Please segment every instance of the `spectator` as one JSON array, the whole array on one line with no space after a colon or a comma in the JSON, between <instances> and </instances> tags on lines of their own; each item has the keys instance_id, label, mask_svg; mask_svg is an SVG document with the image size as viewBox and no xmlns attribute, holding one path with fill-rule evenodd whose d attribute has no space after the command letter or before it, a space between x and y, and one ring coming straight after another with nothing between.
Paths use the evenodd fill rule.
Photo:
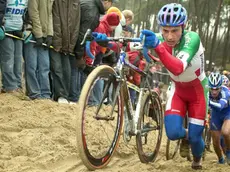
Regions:
<instances>
[{"instance_id":1,"label":"spectator","mask_svg":"<svg viewBox=\"0 0 230 172\"><path fill-rule=\"evenodd\" d=\"M2 77L2 88L1 92L5 93L20 92L21 92L22 86L21 75L22 77L22 47L23 45L21 40L15 39L11 37L5 37L4 39L0 41L0 51L1 53L0 58ZM23 16L26 10L28 4L28 0L23 0L19 1L11 0L7 0L6 8L4 17L5 19L5 29L6 33L14 35L19 37L23 37Z\"/></svg>"},{"instance_id":2,"label":"spectator","mask_svg":"<svg viewBox=\"0 0 230 172\"><path fill-rule=\"evenodd\" d=\"M80 23L80 0L65 0L67 1L59 0L55 0L53 6L53 25L54 29L53 44L54 49L50 51L51 59L51 72L52 82L53 96L54 100L60 103L69 103L68 100L70 90L71 74L71 65L76 65L70 62L73 57L69 54L74 52L74 48L78 39ZM89 17L85 16L87 18Z\"/></svg>"},{"instance_id":3,"label":"spectator","mask_svg":"<svg viewBox=\"0 0 230 172\"><path fill-rule=\"evenodd\" d=\"M101 0L103 4L105 11L106 13L107 11L111 6L112 8L112 6L115 1L116 0Z\"/></svg>"},{"instance_id":4,"label":"spectator","mask_svg":"<svg viewBox=\"0 0 230 172\"><path fill-rule=\"evenodd\" d=\"M122 13L124 16L126 21L126 25L130 25L134 20L134 15L132 11L130 10L123 10Z\"/></svg>"},{"instance_id":5,"label":"spectator","mask_svg":"<svg viewBox=\"0 0 230 172\"><path fill-rule=\"evenodd\" d=\"M53 30L52 13L52 9L53 1L33 0L29 0L28 5L29 20L31 20L32 26L28 24L26 29L32 29L33 38L32 39L36 41L36 44L30 43L26 40L24 47L25 69L25 75L27 95L28 95L30 99L50 99L51 97L50 82L49 78L50 66L49 49L43 47L42 43L46 43L48 47L52 44ZM26 37L30 37L27 34Z\"/></svg>"},{"instance_id":6,"label":"spectator","mask_svg":"<svg viewBox=\"0 0 230 172\"><path fill-rule=\"evenodd\" d=\"M82 87L87 76L83 73L83 69L85 69L85 62L83 58L85 49L85 45L81 45L81 43L87 30L87 29L91 29L91 31L93 31L98 27L100 19L100 15L104 15L107 10L112 6L113 1L111 0L84 0L80 1L81 14L80 23L79 34L75 48L75 50L76 58L72 58L71 61L72 64L76 64L77 65L72 65L71 74L71 86L69 98L71 101L75 102L78 100L81 90Z\"/></svg>"},{"instance_id":7,"label":"spectator","mask_svg":"<svg viewBox=\"0 0 230 172\"><path fill-rule=\"evenodd\" d=\"M122 35L122 27L126 26L125 25L125 19L123 15L120 10L116 7L112 7L108 9L107 14L112 13L110 12L114 12L118 14L120 19L119 25L115 28L114 32L114 36L117 37L121 37Z\"/></svg>"},{"instance_id":8,"label":"spectator","mask_svg":"<svg viewBox=\"0 0 230 172\"><path fill-rule=\"evenodd\" d=\"M99 23L100 15L104 15L107 10L112 6L113 1L111 0L85 0L80 2L81 10L81 20L80 24L79 35L76 45L75 50L77 61L78 62L80 62L79 66L82 67L82 59L84 55L84 53L85 45L81 45L81 43L87 30L89 29L92 31L93 31L98 27Z\"/></svg>"},{"instance_id":9,"label":"spectator","mask_svg":"<svg viewBox=\"0 0 230 172\"><path fill-rule=\"evenodd\" d=\"M134 37L132 36L136 33L135 32L132 28L131 26L127 26L123 27L123 36L126 37Z\"/></svg>"},{"instance_id":10,"label":"spectator","mask_svg":"<svg viewBox=\"0 0 230 172\"><path fill-rule=\"evenodd\" d=\"M117 13L111 12L113 13L106 14L100 22L99 26L95 29L95 32L102 33L106 34L107 36L111 36L110 35L119 23L120 21L119 17ZM94 54L95 54L95 60L93 61L88 57L86 57L86 62L88 65L92 65L96 66L101 64L102 63L102 59L106 51L106 47L102 47L98 44L94 42L94 43L91 44L91 49ZM93 102L90 103L96 105L100 102L102 95L103 84L100 79L96 84L93 91ZM111 43L111 48L115 48L113 50L117 48L117 46L112 46L115 44ZM104 46L103 44L102 46Z\"/></svg>"},{"instance_id":11,"label":"spectator","mask_svg":"<svg viewBox=\"0 0 230 172\"><path fill-rule=\"evenodd\" d=\"M4 23L3 19L4 21L4 17L6 6L6 0L0 0L0 40L4 39L5 35Z\"/></svg>"}]
</instances>

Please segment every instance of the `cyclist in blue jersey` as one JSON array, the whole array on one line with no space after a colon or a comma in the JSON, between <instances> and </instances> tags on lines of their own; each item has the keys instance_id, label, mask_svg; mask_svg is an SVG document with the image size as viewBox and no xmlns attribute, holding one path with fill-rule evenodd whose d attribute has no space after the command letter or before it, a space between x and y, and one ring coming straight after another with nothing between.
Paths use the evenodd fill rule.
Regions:
<instances>
[{"instance_id":1,"label":"cyclist in blue jersey","mask_svg":"<svg viewBox=\"0 0 230 172\"><path fill-rule=\"evenodd\" d=\"M211 121L210 126L214 149L218 157L218 162L222 164L225 162L224 155L224 150L222 150L221 141L221 135L223 136L225 151L226 157L226 161L230 166L230 103L230 92L228 88L223 85L222 86L223 78L220 73L211 73L208 79L209 81L210 93L209 98L210 96L209 105L212 110L211 117Z\"/></svg>"}]
</instances>

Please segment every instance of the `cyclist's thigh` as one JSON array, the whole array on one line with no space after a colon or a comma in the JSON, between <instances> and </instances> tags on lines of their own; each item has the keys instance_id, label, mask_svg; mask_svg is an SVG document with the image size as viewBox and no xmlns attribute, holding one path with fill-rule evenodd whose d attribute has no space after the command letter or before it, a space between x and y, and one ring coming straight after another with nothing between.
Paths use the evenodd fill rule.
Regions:
<instances>
[{"instance_id":1,"label":"cyclist's thigh","mask_svg":"<svg viewBox=\"0 0 230 172\"><path fill-rule=\"evenodd\" d=\"M186 113L186 103L178 96L176 91L172 90L171 91L170 96L167 102L166 107L165 116L170 115L178 115L184 118Z\"/></svg>"},{"instance_id":2,"label":"cyclist's thigh","mask_svg":"<svg viewBox=\"0 0 230 172\"><path fill-rule=\"evenodd\" d=\"M222 131L223 133L228 135L229 133L230 135L230 112L226 113L226 115L224 117L224 121L222 127Z\"/></svg>"},{"instance_id":3,"label":"cyclist's thigh","mask_svg":"<svg viewBox=\"0 0 230 172\"><path fill-rule=\"evenodd\" d=\"M207 103L204 93L202 96L202 94L200 95L193 95L198 97L196 98L194 98L194 100L188 103L188 112L189 122L196 125L204 126L204 124L207 112Z\"/></svg>"},{"instance_id":4,"label":"cyclist's thigh","mask_svg":"<svg viewBox=\"0 0 230 172\"><path fill-rule=\"evenodd\" d=\"M223 123L223 119L221 117L221 110L220 112L212 111L211 116L210 126L210 130L215 131L220 131L222 127Z\"/></svg>"}]
</instances>

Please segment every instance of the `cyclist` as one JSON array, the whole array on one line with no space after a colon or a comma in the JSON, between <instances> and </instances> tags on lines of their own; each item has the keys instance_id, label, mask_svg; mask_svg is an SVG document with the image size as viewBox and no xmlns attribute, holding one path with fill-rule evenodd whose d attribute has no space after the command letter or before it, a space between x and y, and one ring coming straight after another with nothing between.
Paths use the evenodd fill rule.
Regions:
<instances>
[{"instance_id":1,"label":"cyclist","mask_svg":"<svg viewBox=\"0 0 230 172\"><path fill-rule=\"evenodd\" d=\"M209 98L210 96L209 105L212 109L211 118L211 126L210 126L214 149L218 157L218 162L222 164L224 163L224 153L225 151L227 164L230 165L230 107L229 103L230 97L230 92L227 87L223 86L222 83L223 78L220 73L211 73L208 79L209 81L210 93ZM222 150L223 144L221 144L221 135L223 136L224 140L224 144L225 150Z\"/></svg>"},{"instance_id":2,"label":"cyclist","mask_svg":"<svg viewBox=\"0 0 230 172\"><path fill-rule=\"evenodd\" d=\"M205 75L204 66L204 50L199 36L197 33L185 30L185 27L187 19L187 13L185 8L181 4L171 3L162 7L157 15L158 23L161 27L161 34L157 34L149 30L143 30L140 38L144 41L144 45L148 48L153 48L170 75L172 80L170 97L166 106L165 119L164 117L167 137L171 140L183 139L181 147L181 156L186 157L189 149L188 142L191 146L193 156L192 169L202 169L201 159L204 149L204 142L202 138L202 134L204 127L204 123L207 110L208 81ZM183 120L186 114L188 111L189 127L188 132L183 126Z\"/></svg>"},{"instance_id":3,"label":"cyclist","mask_svg":"<svg viewBox=\"0 0 230 172\"><path fill-rule=\"evenodd\" d=\"M227 78L224 74L223 76L222 74L223 80L222 84L227 87L229 88L227 89L230 89L229 86L229 81L228 76Z\"/></svg>"}]
</instances>

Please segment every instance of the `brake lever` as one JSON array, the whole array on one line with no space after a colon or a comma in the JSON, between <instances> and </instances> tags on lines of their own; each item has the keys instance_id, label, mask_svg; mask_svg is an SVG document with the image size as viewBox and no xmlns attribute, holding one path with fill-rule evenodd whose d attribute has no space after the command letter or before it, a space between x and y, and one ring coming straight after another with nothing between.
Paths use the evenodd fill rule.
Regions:
<instances>
[{"instance_id":1,"label":"brake lever","mask_svg":"<svg viewBox=\"0 0 230 172\"><path fill-rule=\"evenodd\" d=\"M90 37L89 41L90 40L93 40L92 33L91 29L87 29L87 30L81 43L79 44L82 45L86 42L86 39Z\"/></svg>"}]
</instances>

